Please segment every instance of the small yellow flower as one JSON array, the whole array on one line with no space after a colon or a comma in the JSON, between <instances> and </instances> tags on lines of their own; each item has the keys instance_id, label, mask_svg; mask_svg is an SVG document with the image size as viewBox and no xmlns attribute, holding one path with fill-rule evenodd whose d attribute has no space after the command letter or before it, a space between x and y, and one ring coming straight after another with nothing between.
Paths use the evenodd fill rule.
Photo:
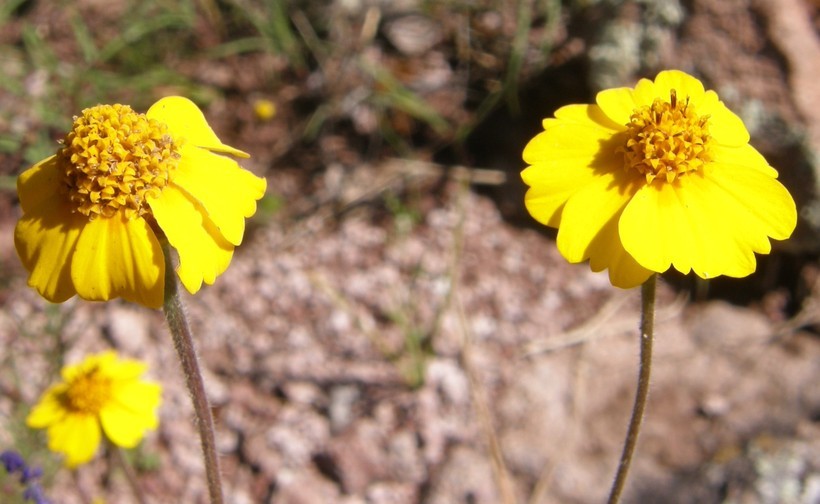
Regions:
<instances>
[{"instance_id":1,"label":"small yellow flower","mask_svg":"<svg viewBox=\"0 0 820 504\"><path fill-rule=\"evenodd\" d=\"M254 100L253 105L254 112L257 118L262 121L268 121L274 117L276 113L276 106L274 102L268 99L261 98Z\"/></svg>"},{"instance_id":2,"label":"small yellow flower","mask_svg":"<svg viewBox=\"0 0 820 504\"><path fill-rule=\"evenodd\" d=\"M126 448L133 448L140 442L146 431L155 429L158 425L157 410L160 403L161 385L141 379L147 368L144 363L134 360L120 360L113 351L88 356L82 363L63 367L61 374L63 382L53 385L44 393L25 421L30 428L47 429L49 450L66 455L65 464L71 468L89 461L94 455L101 440L101 430L113 444Z\"/></svg>"},{"instance_id":3,"label":"small yellow flower","mask_svg":"<svg viewBox=\"0 0 820 504\"><path fill-rule=\"evenodd\" d=\"M521 174L529 189L524 200L533 218L546 225L558 228L557 247L568 261L575 263L589 259L592 271L608 269L612 285L624 288L640 285L654 272L663 272L672 267L685 274L693 271L703 279L719 276L744 277L756 269L755 253L770 253L770 239L783 240L790 236L796 225L796 206L788 191L776 179L778 174L749 143L749 134L741 120L722 103L714 91L706 91L700 81L682 72L673 70L660 72L654 81L642 78L634 88L618 88L599 92L595 104L564 106L543 122L544 131L531 140L522 154L528 166Z\"/></svg>"},{"instance_id":4,"label":"small yellow flower","mask_svg":"<svg viewBox=\"0 0 820 504\"><path fill-rule=\"evenodd\" d=\"M77 294L86 300L108 300L118 296L153 308L162 306L165 264L159 239L164 235L180 256L177 273L186 289L195 294L204 282L210 285L228 267L235 247L242 242L246 218L252 216L266 188L266 181L241 168L229 155L246 158L248 154L221 143L195 104L184 97L163 97L143 115L124 105L99 105L82 111L56 154L27 169L18 179L18 193L23 214L14 231L17 252L30 274L28 283L50 302L62 302Z\"/></svg>"}]
</instances>

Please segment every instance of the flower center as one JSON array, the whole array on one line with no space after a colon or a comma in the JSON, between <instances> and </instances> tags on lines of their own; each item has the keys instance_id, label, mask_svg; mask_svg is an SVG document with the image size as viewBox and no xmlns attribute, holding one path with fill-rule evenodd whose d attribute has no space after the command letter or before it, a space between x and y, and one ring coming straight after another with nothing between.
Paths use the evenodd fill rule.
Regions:
<instances>
[{"instance_id":1,"label":"flower center","mask_svg":"<svg viewBox=\"0 0 820 504\"><path fill-rule=\"evenodd\" d=\"M65 392L63 398L65 407L72 412L90 414L94 415L98 414L104 404L109 401L111 394L111 382L110 378L101 375L97 366L81 374L75 378L68 384L68 388Z\"/></svg>"},{"instance_id":2,"label":"flower center","mask_svg":"<svg viewBox=\"0 0 820 504\"><path fill-rule=\"evenodd\" d=\"M652 105L635 109L627 126L627 142L617 150L623 152L626 169L633 168L646 177L647 183L652 183L656 178L671 183L678 177L697 170L711 160L710 147L712 140L708 128L709 115L699 116L689 102L688 96L685 101L677 101L676 91L672 88L669 102L656 98Z\"/></svg>"},{"instance_id":3,"label":"flower center","mask_svg":"<svg viewBox=\"0 0 820 504\"><path fill-rule=\"evenodd\" d=\"M146 195L156 196L166 185L179 160L179 146L168 133L166 125L135 112L127 105L100 105L83 110L81 117L75 117L73 127L62 142L64 146L57 152L57 164L64 177L65 189L75 211L83 214L91 220L99 216L109 218L121 211L129 219L151 213L146 201Z\"/></svg>"}]
</instances>

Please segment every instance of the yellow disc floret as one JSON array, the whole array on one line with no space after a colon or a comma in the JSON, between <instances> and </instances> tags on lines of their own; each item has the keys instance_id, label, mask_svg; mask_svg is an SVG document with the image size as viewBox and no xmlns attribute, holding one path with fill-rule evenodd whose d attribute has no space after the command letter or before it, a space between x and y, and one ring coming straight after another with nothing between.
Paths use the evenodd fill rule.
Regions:
<instances>
[{"instance_id":1,"label":"yellow disc floret","mask_svg":"<svg viewBox=\"0 0 820 504\"><path fill-rule=\"evenodd\" d=\"M652 183L656 178L671 183L678 177L698 170L711 160L710 151L711 137L708 130L708 115L699 116L687 99L683 101L677 101L676 91L672 88L669 102L656 98L652 105L639 108L633 112L627 125L627 142L618 150L624 153L625 165L627 169L633 168L646 177L647 183Z\"/></svg>"},{"instance_id":2,"label":"yellow disc floret","mask_svg":"<svg viewBox=\"0 0 820 504\"><path fill-rule=\"evenodd\" d=\"M94 415L98 414L101 409L110 399L112 391L112 384L111 379L103 374L97 366L91 368L82 372L67 384L67 388L62 397L64 406L71 412L89 414Z\"/></svg>"},{"instance_id":3,"label":"yellow disc floret","mask_svg":"<svg viewBox=\"0 0 820 504\"><path fill-rule=\"evenodd\" d=\"M56 163L63 174L67 194L76 212L82 213L91 220L98 217L110 218L121 211L128 218L140 217L152 211L146 202L146 195L157 195L166 185L178 163L180 146L169 134L165 124L135 112L127 105L100 105L83 110L82 115L75 118L73 127L63 141L63 147L57 152Z\"/></svg>"}]
</instances>

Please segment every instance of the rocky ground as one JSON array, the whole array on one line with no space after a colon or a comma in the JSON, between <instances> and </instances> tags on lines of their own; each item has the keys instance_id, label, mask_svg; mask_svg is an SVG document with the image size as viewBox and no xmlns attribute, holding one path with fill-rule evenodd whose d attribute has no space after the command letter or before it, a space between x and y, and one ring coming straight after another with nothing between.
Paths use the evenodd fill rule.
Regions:
<instances>
[{"instance_id":1,"label":"rocky ground","mask_svg":"<svg viewBox=\"0 0 820 504\"><path fill-rule=\"evenodd\" d=\"M278 116L266 123L253 116L252 99L281 60L263 56L181 64L180 71L228 91L205 112L223 139L253 154L246 167L268 178L270 191L284 206L260 211L228 271L212 286L186 299L216 417L228 503L477 503L591 503L604 501L618 460L635 387L638 351L638 292L611 288L606 277L562 260L548 231L535 226L521 210L520 151L543 117L565 102L588 101L601 86L626 85L663 67L678 67L698 74L747 120L756 146L766 155L799 201L802 219L795 239L778 247L751 279L700 283L671 275L660 282L656 351L650 404L625 503L820 503L820 270L817 265L813 154L820 146L820 117L816 110L820 74L815 3L801 0L694 0L683 2L637 2L568 2L555 18L532 16L520 72L520 111L501 105L482 117L477 97L502 80L519 15L514 2L446 15L442 9L363 2L331 2L350 22L323 36L353 41L342 28L357 29L360 58L397 76L449 125L476 121L465 141L417 109L394 109L365 97L374 78L363 66L330 57L289 73L264 93L277 104ZM60 357L70 362L107 347L150 363L150 375L165 386L160 424L133 456L147 502L205 503L202 465L189 401L161 313L120 302L96 304L75 300L51 307L25 286L25 275L14 254L11 235L18 210L12 193L0 200L1 309L0 447L32 438L18 427L26 409L50 381ZM101 456L74 474L60 471L41 452L54 502L137 502L111 457ZM35 1L12 29L27 21L51 25L60 13ZM298 136L328 96L324 125L314 138ZM3 155L2 173L19 173L21 154ZM17 110L10 95L0 93L0 109ZM407 143L391 145L383 121ZM473 28L464 50L461 22ZM547 39L547 52L531 49Z\"/></svg>"}]
</instances>

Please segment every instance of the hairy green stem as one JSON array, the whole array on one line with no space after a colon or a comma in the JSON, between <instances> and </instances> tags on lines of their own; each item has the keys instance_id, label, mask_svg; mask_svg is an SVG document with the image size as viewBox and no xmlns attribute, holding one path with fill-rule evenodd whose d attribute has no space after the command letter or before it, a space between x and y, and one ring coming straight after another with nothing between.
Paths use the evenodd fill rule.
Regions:
<instances>
[{"instance_id":1,"label":"hairy green stem","mask_svg":"<svg viewBox=\"0 0 820 504\"><path fill-rule=\"evenodd\" d=\"M205 390L191 331L179 293L179 289L172 258L174 253L167 241L163 240L163 251L165 259L165 291L163 308L174 343L186 380L186 384L194 406L196 423L200 436L211 504L224 504L218 456L215 443L214 424L210 406Z\"/></svg>"},{"instance_id":2,"label":"hairy green stem","mask_svg":"<svg viewBox=\"0 0 820 504\"><path fill-rule=\"evenodd\" d=\"M641 305L642 313L640 329L641 337L640 365L637 390L627 434L617 473L609 495L608 504L615 504L619 502L628 474L641 426L647 402L650 380L654 331L656 280L657 275L653 274L641 287Z\"/></svg>"}]
</instances>

